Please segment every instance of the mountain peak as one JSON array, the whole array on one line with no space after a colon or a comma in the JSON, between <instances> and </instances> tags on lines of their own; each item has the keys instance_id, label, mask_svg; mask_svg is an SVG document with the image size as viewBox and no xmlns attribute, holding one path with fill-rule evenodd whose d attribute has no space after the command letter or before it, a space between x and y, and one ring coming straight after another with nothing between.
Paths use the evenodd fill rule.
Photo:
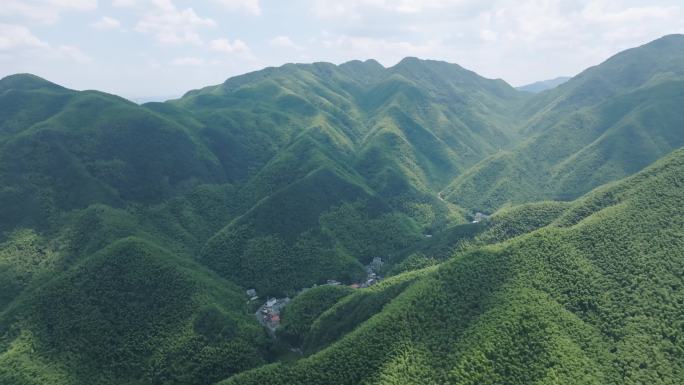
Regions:
<instances>
[{"instance_id":1,"label":"mountain peak","mask_svg":"<svg viewBox=\"0 0 684 385\"><path fill-rule=\"evenodd\" d=\"M358 69L363 68L373 70L383 70L386 68L380 63L374 59L368 59L364 61L358 60L353 60L345 62L339 65L340 68L354 68Z\"/></svg>"},{"instance_id":2,"label":"mountain peak","mask_svg":"<svg viewBox=\"0 0 684 385\"><path fill-rule=\"evenodd\" d=\"M642 61L661 65L667 65L671 63L661 63L663 58L659 57L653 57L653 51L655 50L669 57L677 57L679 60L684 54L684 35L680 34L670 34L672 35L667 35L637 47L625 50L615 55L607 60L606 63L625 58L630 57L640 57ZM647 64L645 67L650 68L651 64Z\"/></svg>"},{"instance_id":3,"label":"mountain peak","mask_svg":"<svg viewBox=\"0 0 684 385\"><path fill-rule=\"evenodd\" d=\"M684 44L684 34L669 34L655 40L646 44L648 45L671 44Z\"/></svg>"},{"instance_id":4,"label":"mountain peak","mask_svg":"<svg viewBox=\"0 0 684 385\"><path fill-rule=\"evenodd\" d=\"M369 59L364 61L354 60L343 63L338 66L339 69L350 76L363 83L370 83L385 75L386 73L386 68L376 60L372 59Z\"/></svg>"},{"instance_id":5,"label":"mountain peak","mask_svg":"<svg viewBox=\"0 0 684 385\"><path fill-rule=\"evenodd\" d=\"M421 59L417 57L410 56L404 58L392 67L390 68L395 69L418 69L430 64L441 64L448 65L449 63L433 60L427 60Z\"/></svg>"},{"instance_id":6,"label":"mountain peak","mask_svg":"<svg viewBox=\"0 0 684 385\"><path fill-rule=\"evenodd\" d=\"M44 88L57 89L63 89L65 88L35 75L28 73L20 73L7 76L1 79L0 80L0 90L15 89L19 89L28 90Z\"/></svg>"},{"instance_id":7,"label":"mountain peak","mask_svg":"<svg viewBox=\"0 0 684 385\"><path fill-rule=\"evenodd\" d=\"M424 61L420 59L420 58L412 56L409 56L405 57L396 64L399 65L406 65L417 64Z\"/></svg>"},{"instance_id":8,"label":"mountain peak","mask_svg":"<svg viewBox=\"0 0 684 385\"><path fill-rule=\"evenodd\" d=\"M392 67L389 69L400 70L404 69L417 70L422 70L426 69L430 70L449 71L453 71L473 74L479 76L473 72L455 63L446 62L441 60L423 59L416 57L410 56L404 58Z\"/></svg>"},{"instance_id":9,"label":"mountain peak","mask_svg":"<svg viewBox=\"0 0 684 385\"><path fill-rule=\"evenodd\" d=\"M368 59L363 62L363 63L369 65L379 66L384 68L384 66L376 60L374 59Z\"/></svg>"}]
</instances>

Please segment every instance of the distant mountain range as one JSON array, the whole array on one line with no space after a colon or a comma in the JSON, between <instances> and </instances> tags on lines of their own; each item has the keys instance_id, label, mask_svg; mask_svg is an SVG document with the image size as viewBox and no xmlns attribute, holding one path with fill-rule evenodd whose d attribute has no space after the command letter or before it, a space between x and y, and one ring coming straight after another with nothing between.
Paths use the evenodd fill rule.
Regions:
<instances>
[{"instance_id":1,"label":"distant mountain range","mask_svg":"<svg viewBox=\"0 0 684 385\"><path fill-rule=\"evenodd\" d=\"M173 99L177 99L180 95L161 95L157 96L145 96L133 97L127 98L139 104L143 104L153 102L161 102Z\"/></svg>"},{"instance_id":2,"label":"distant mountain range","mask_svg":"<svg viewBox=\"0 0 684 385\"><path fill-rule=\"evenodd\" d=\"M517 90L522 91L533 93L539 93L547 90L552 89L566 82L572 78L570 77L561 76L552 79L539 81L529 84L517 87L516 88Z\"/></svg>"},{"instance_id":3,"label":"distant mountain range","mask_svg":"<svg viewBox=\"0 0 684 385\"><path fill-rule=\"evenodd\" d=\"M488 79L455 64L408 57L389 69L372 60L343 63L289 64L241 75L165 102L137 103L99 91L74 91L29 74L11 75L0 81L0 384L213 384L382 384L681 383L684 379L682 308L684 301L684 188L684 35L671 35L623 52L569 79L561 78L516 88L501 80ZM282 314L284 328L273 341L253 316L256 308L244 292L254 288L259 297L295 297ZM366 264L382 257L384 281L365 289L317 289L298 296L299 291L334 280L348 286L366 278ZM494 215L478 223L470 223L477 212Z\"/></svg>"}]
</instances>

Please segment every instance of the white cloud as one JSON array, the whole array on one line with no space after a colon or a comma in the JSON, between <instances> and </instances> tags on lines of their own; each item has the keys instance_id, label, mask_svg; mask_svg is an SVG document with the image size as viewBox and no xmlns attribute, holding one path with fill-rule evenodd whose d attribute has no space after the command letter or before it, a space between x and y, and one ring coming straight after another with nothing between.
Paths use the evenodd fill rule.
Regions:
<instances>
[{"instance_id":1,"label":"white cloud","mask_svg":"<svg viewBox=\"0 0 684 385\"><path fill-rule=\"evenodd\" d=\"M588 21L598 23L622 24L631 23L637 23L649 19L668 19L679 11L679 7L673 6L652 6L630 7L625 8L615 7L614 3L612 7L604 3L596 3L592 2L587 4L582 11L583 18Z\"/></svg>"},{"instance_id":2,"label":"white cloud","mask_svg":"<svg viewBox=\"0 0 684 385\"><path fill-rule=\"evenodd\" d=\"M496 41L498 37L497 33L491 30L487 29L483 29L480 33L480 36L483 41L490 42Z\"/></svg>"},{"instance_id":3,"label":"white cloud","mask_svg":"<svg viewBox=\"0 0 684 385\"><path fill-rule=\"evenodd\" d=\"M219 39L216 39L209 42L209 48L214 51L226 53L241 53L248 52L249 48L247 44L240 39L236 39L232 42L228 39L223 38Z\"/></svg>"},{"instance_id":4,"label":"white cloud","mask_svg":"<svg viewBox=\"0 0 684 385\"><path fill-rule=\"evenodd\" d=\"M216 27L216 22L210 18L201 17L191 8L180 10L169 0L153 0L154 7L137 23L135 30L142 33L153 35L159 42L167 44L180 44L185 43L200 44L203 42L197 30L201 28Z\"/></svg>"},{"instance_id":5,"label":"white cloud","mask_svg":"<svg viewBox=\"0 0 684 385\"><path fill-rule=\"evenodd\" d=\"M573 73L600 62L620 50L642 44L666 34L684 32L684 3L680 0L314 0L289 1L213 0L202 2L171 0L0 0L0 71L42 69L79 78L90 76L98 82L129 84L132 88L144 86L128 82L122 73L113 74L124 63L132 63L128 73L135 77L157 79L155 87L202 85L208 81L266 66L295 61L308 62L317 60L339 62L355 59L374 58L389 66L406 56L416 56L458 63L485 76L501 77L516 84ZM124 34L111 34L128 45L116 44L117 60L99 61L100 69L71 75L73 64L90 60L88 54L76 49L94 28L121 28L130 25L132 31L146 36L133 41ZM156 58L153 66L126 56L141 52ZM168 83L162 82L162 73L173 74ZM58 41L63 36L70 36L71 41ZM218 38L238 35L241 39ZM58 23L69 16L69 23ZM95 13L99 1L102 11ZM224 20L236 21L229 25Z\"/></svg>"},{"instance_id":6,"label":"white cloud","mask_svg":"<svg viewBox=\"0 0 684 385\"><path fill-rule=\"evenodd\" d=\"M643 2L632 0L493 0L489 1L465 0L346 0L308 0L309 10L325 24L326 32L319 32L310 45L314 47L318 44L316 59L342 61L357 58L373 57L386 64L392 64L404 56L418 56L455 62L489 77L502 77L517 84L544 78L576 73L587 67L598 63L620 50L642 44L666 34L684 32L684 4L679 0L662 0Z\"/></svg>"},{"instance_id":7,"label":"white cloud","mask_svg":"<svg viewBox=\"0 0 684 385\"><path fill-rule=\"evenodd\" d=\"M83 11L88 10L93 10L97 8L98 4L97 0L48 0L44 2L61 8L79 10Z\"/></svg>"},{"instance_id":8,"label":"white cloud","mask_svg":"<svg viewBox=\"0 0 684 385\"><path fill-rule=\"evenodd\" d=\"M262 11L259 0L214 0L225 8L232 11L244 11L254 15L260 15Z\"/></svg>"},{"instance_id":9,"label":"white cloud","mask_svg":"<svg viewBox=\"0 0 684 385\"><path fill-rule=\"evenodd\" d=\"M78 48L73 46L66 45L62 45L53 50L58 57L67 59L78 62L84 63L93 61L93 59Z\"/></svg>"},{"instance_id":10,"label":"white cloud","mask_svg":"<svg viewBox=\"0 0 684 385\"><path fill-rule=\"evenodd\" d=\"M92 11L98 8L97 0L2 0L2 4L0 7L0 16L5 18L22 19L33 23L48 24L52 24L60 19L62 13L70 11Z\"/></svg>"},{"instance_id":11,"label":"white cloud","mask_svg":"<svg viewBox=\"0 0 684 385\"><path fill-rule=\"evenodd\" d=\"M39 38L32 34L30 30L24 26L0 23L0 51L6 51L22 49L49 48L49 45L41 40Z\"/></svg>"},{"instance_id":12,"label":"white cloud","mask_svg":"<svg viewBox=\"0 0 684 385\"><path fill-rule=\"evenodd\" d=\"M98 29L103 30L112 29L116 29L120 28L121 24L117 19L111 17L105 16L104 16L100 19L92 23L91 24L92 27Z\"/></svg>"},{"instance_id":13,"label":"white cloud","mask_svg":"<svg viewBox=\"0 0 684 385\"><path fill-rule=\"evenodd\" d=\"M394 1L386 0L381 2L384 9L400 13L418 13L430 9L439 9L446 8L450 6L459 6L466 2L462 0L402 0Z\"/></svg>"},{"instance_id":14,"label":"white cloud","mask_svg":"<svg viewBox=\"0 0 684 385\"><path fill-rule=\"evenodd\" d=\"M323 18L360 18L374 12L389 12L403 14L414 14L430 10L438 10L452 7L461 6L467 3L473 2L473 0L347 0L343 1L335 0L311 0L311 8L316 16Z\"/></svg>"},{"instance_id":15,"label":"white cloud","mask_svg":"<svg viewBox=\"0 0 684 385\"><path fill-rule=\"evenodd\" d=\"M24 26L0 23L0 52L7 53L13 57L27 57L42 60L55 60L55 59L72 61L81 63L91 61L93 59L76 47L67 45L53 46L35 36L29 29Z\"/></svg>"},{"instance_id":16,"label":"white cloud","mask_svg":"<svg viewBox=\"0 0 684 385\"><path fill-rule=\"evenodd\" d=\"M205 63L204 59L196 57L180 57L175 59L170 63L175 66L192 67L198 67L204 65Z\"/></svg>"},{"instance_id":17,"label":"white cloud","mask_svg":"<svg viewBox=\"0 0 684 385\"><path fill-rule=\"evenodd\" d=\"M405 40L395 40L380 38L366 37L343 35L336 36L327 36L322 41L322 46L329 50L333 51L345 58L344 60L357 59L375 58L388 65L392 64L407 56L416 56L426 58L434 57L434 53L447 49L440 40L430 40L420 43L416 43Z\"/></svg>"},{"instance_id":18,"label":"white cloud","mask_svg":"<svg viewBox=\"0 0 684 385\"><path fill-rule=\"evenodd\" d=\"M288 36L280 35L282 36L277 36L269 40L269 45L276 47L292 49L299 51L304 50L303 46L298 45L292 41L292 39Z\"/></svg>"},{"instance_id":19,"label":"white cloud","mask_svg":"<svg viewBox=\"0 0 684 385\"><path fill-rule=\"evenodd\" d=\"M112 1L112 5L113 7L126 8L133 8L137 6L139 2L137 1L139 0L114 0Z\"/></svg>"}]
</instances>

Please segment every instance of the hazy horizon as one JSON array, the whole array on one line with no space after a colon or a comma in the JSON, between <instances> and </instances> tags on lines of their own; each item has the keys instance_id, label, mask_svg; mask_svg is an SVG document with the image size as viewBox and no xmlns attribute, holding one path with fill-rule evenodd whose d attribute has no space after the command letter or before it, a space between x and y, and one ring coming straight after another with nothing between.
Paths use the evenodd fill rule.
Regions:
<instances>
[{"instance_id":1,"label":"hazy horizon","mask_svg":"<svg viewBox=\"0 0 684 385\"><path fill-rule=\"evenodd\" d=\"M634 47L668 34L684 32L682 4L671 0L644 2L626 0L596 1L529 0L525 1L497 0L484 4L471 0L440 0L418 1L356 0L343 2L298 0L286 4L270 0L213 0L198 2L175 0L140 1L136 0L42 0L28 1L8 0L0 11L0 77L16 73L29 72L74 89L98 89L134 100L157 99L179 96L188 90L222 82L227 78L267 67L290 63L331 62L337 64L351 60L375 59L388 68L407 55L456 63L485 77L502 79L515 86L563 76L572 76L624 49Z\"/></svg>"}]
</instances>

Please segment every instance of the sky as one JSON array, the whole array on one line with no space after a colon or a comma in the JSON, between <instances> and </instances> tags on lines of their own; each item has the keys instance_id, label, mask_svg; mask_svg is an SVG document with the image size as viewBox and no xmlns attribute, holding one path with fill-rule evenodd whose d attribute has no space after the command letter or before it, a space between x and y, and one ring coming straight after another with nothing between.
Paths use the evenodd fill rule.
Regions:
<instances>
[{"instance_id":1,"label":"sky","mask_svg":"<svg viewBox=\"0 0 684 385\"><path fill-rule=\"evenodd\" d=\"M490 0L185 0L0 0L0 76L29 72L73 89L96 89L139 100L177 97L189 90L220 83L229 77L271 66L289 63L324 61L338 64L349 60L374 58L386 66L392 66L404 57L411 56L457 63L488 78L501 78L515 86L559 76L574 75L622 50L643 44L667 34L684 32L684 0Z\"/></svg>"}]
</instances>

